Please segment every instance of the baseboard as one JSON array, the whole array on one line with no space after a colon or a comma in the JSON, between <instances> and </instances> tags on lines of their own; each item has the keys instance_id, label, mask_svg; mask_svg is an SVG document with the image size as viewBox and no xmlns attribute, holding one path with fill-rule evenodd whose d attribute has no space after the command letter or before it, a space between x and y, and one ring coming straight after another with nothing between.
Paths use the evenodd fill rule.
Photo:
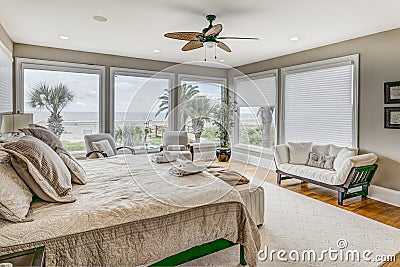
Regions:
<instances>
[{"instance_id":1,"label":"baseboard","mask_svg":"<svg viewBox=\"0 0 400 267\"><path fill-rule=\"evenodd\" d=\"M398 191L374 185L369 186L369 192L368 197L376 200L400 207L400 191Z\"/></svg>"},{"instance_id":2,"label":"baseboard","mask_svg":"<svg viewBox=\"0 0 400 267\"><path fill-rule=\"evenodd\" d=\"M236 152L232 153L232 159L242 162L250 164L272 170L275 170L275 166L273 162L273 160L261 157L259 157L248 155L243 153L239 153L235 151Z\"/></svg>"}]
</instances>

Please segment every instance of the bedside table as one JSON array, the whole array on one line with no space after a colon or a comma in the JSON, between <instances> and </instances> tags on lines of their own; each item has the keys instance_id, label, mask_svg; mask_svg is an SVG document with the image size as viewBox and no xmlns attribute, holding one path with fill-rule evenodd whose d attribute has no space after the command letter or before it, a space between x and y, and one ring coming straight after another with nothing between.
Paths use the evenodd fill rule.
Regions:
<instances>
[{"instance_id":1,"label":"bedside table","mask_svg":"<svg viewBox=\"0 0 400 267\"><path fill-rule=\"evenodd\" d=\"M11 263L13 267L18 266L25 266L40 267L44 267L44 259L45 247L43 246L44 247L40 247L20 252L18 252L2 256L0 256L0 267L5 266L9 267L8 266L8 265L4 263Z\"/></svg>"}]
</instances>

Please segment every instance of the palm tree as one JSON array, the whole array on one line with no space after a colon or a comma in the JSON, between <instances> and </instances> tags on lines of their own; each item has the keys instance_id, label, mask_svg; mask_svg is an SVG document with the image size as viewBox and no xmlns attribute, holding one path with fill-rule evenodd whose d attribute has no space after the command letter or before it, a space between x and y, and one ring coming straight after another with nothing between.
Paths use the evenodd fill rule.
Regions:
<instances>
[{"instance_id":1,"label":"palm tree","mask_svg":"<svg viewBox=\"0 0 400 267\"><path fill-rule=\"evenodd\" d=\"M74 95L67 86L61 83L55 86L50 87L46 82L35 85L32 89L34 90L29 94L29 99L28 104L35 108L40 108L38 109L46 108L50 113L48 120L48 128L55 134L60 137L64 130L64 128L62 124L63 120L61 115L61 111L70 103L74 100Z\"/></svg>"},{"instance_id":2,"label":"palm tree","mask_svg":"<svg viewBox=\"0 0 400 267\"><path fill-rule=\"evenodd\" d=\"M199 87L197 86L190 85L184 84L183 83L180 87L179 98L179 104L181 109L184 128L186 123L189 116L187 107L188 103L189 100L200 92L197 88ZM170 90L166 89L164 90L164 94L159 97L161 101L159 105L158 110L155 115L156 118L161 112L166 111L165 119L169 114L170 96Z\"/></svg>"},{"instance_id":3,"label":"palm tree","mask_svg":"<svg viewBox=\"0 0 400 267\"><path fill-rule=\"evenodd\" d=\"M271 145L271 126L273 119L272 115L275 108L274 106L263 106L265 107L260 107L257 113L257 117L259 117L261 121L261 127L262 133L261 146L266 147L270 147Z\"/></svg>"},{"instance_id":4,"label":"palm tree","mask_svg":"<svg viewBox=\"0 0 400 267\"><path fill-rule=\"evenodd\" d=\"M188 114L191 118L193 130L195 137L195 142L200 143L200 138L204 130L204 123L210 121L210 117L214 114L216 108L216 104L211 101L213 100L203 95L199 95L194 97L187 102L187 110Z\"/></svg>"}]
</instances>

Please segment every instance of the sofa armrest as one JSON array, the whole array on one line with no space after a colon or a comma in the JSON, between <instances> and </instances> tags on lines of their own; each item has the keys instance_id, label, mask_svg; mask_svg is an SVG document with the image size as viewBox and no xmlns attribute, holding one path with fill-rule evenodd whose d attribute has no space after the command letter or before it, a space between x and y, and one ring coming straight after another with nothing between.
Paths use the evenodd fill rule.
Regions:
<instances>
[{"instance_id":1,"label":"sofa armrest","mask_svg":"<svg viewBox=\"0 0 400 267\"><path fill-rule=\"evenodd\" d=\"M275 146L274 151L274 158L276 166L277 168L280 164L284 163L288 163L289 161L289 149L287 145L286 144L283 144Z\"/></svg>"},{"instance_id":2,"label":"sofa armrest","mask_svg":"<svg viewBox=\"0 0 400 267\"><path fill-rule=\"evenodd\" d=\"M373 153L367 153L369 154L364 154L351 157L344 161L340 168L337 171L337 175L340 177L345 177L347 178L350 173L351 169L354 167L359 167L372 165L376 163L378 159L378 157Z\"/></svg>"}]
</instances>

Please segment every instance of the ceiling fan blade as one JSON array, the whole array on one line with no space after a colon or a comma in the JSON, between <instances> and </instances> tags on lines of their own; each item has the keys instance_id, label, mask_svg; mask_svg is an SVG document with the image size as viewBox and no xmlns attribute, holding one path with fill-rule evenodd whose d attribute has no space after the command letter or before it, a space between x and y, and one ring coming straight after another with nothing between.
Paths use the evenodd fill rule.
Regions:
<instances>
[{"instance_id":1,"label":"ceiling fan blade","mask_svg":"<svg viewBox=\"0 0 400 267\"><path fill-rule=\"evenodd\" d=\"M203 47L203 43L199 41L189 41L187 44L182 47L182 51L188 51Z\"/></svg>"},{"instance_id":2,"label":"ceiling fan blade","mask_svg":"<svg viewBox=\"0 0 400 267\"><path fill-rule=\"evenodd\" d=\"M204 34L206 36L214 35L215 36L219 34L222 30L222 24L217 24L215 25Z\"/></svg>"},{"instance_id":3,"label":"ceiling fan blade","mask_svg":"<svg viewBox=\"0 0 400 267\"><path fill-rule=\"evenodd\" d=\"M193 40L197 40L198 35L199 36L201 36L204 34L197 32L174 32L172 33L168 33L164 34L165 37L175 39L182 40L186 40L190 41Z\"/></svg>"},{"instance_id":4,"label":"ceiling fan blade","mask_svg":"<svg viewBox=\"0 0 400 267\"><path fill-rule=\"evenodd\" d=\"M259 40L259 38L255 37L217 37L217 39L231 39L246 40Z\"/></svg>"},{"instance_id":5,"label":"ceiling fan blade","mask_svg":"<svg viewBox=\"0 0 400 267\"><path fill-rule=\"evenodd\" d=\"M218 42L217 46L222 49L226 51L227 52L231 52L231 50L226 44L222 42Z\"/></svg>"}]
</instances>

